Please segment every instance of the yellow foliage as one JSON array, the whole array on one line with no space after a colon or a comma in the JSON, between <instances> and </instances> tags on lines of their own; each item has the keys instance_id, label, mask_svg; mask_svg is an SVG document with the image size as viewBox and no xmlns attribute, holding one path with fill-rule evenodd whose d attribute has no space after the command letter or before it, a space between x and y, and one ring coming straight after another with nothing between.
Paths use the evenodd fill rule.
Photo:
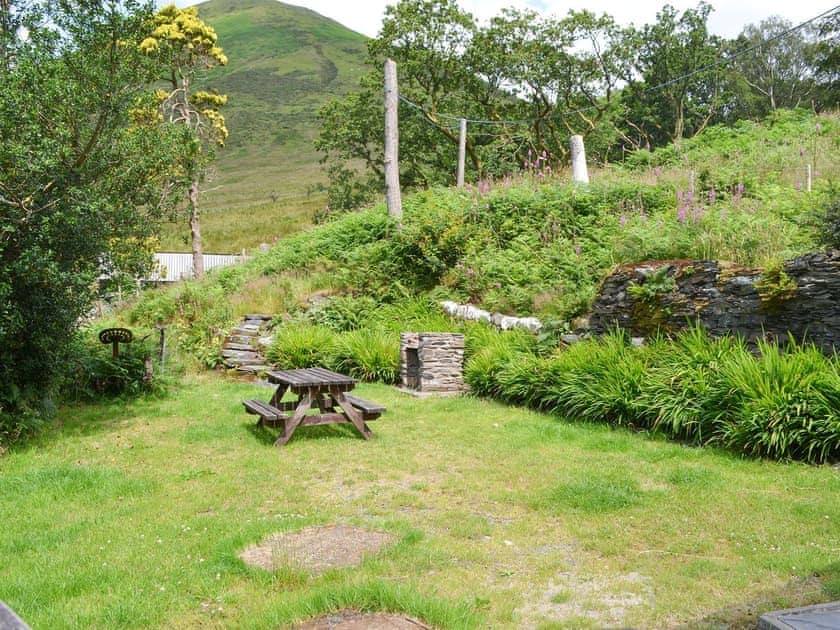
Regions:
<instances>
[{"instance_id":1,"label":"yellow foliage","mask_svg":"<svg viewBox=\"0 0 840 630\"><path fill-rule=\"evenodd\" d=\"M196 7L181 9L172 4L162 8L154 17L155 27L150 36L142 41L139 48L146 54L155 53L164 45L178 53L186 55L185 63L190 64L200 59L202 63L209 65L215 64L226 65L227 58L216 44L218 37L214 28L199 18Z\"/></svg>"}]
</instances>

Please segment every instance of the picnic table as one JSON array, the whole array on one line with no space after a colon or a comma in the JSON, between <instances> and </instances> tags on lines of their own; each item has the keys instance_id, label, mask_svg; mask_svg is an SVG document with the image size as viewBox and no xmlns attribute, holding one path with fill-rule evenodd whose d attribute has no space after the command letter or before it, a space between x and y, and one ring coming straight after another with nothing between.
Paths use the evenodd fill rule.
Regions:
<instances>
[{"instance_id":1,"label":"picnic table","mask_svg":"<svg viewBox=\"0 0 840 630\"><path fill-rule=\"evenodd\" d=\"M258 400L244 400L243 404L247 412L259 416L258 425L274 427L279 426L284 430L275 442L275 446L286 445L298 427L339 423L348 423L353 425L366 440L374 436L365 421L377 419L386 409L382 406L359 398L348 393L355 387L357 379L321 367L266 372L267 379L278 387L268 403ZM294 396L294 400L283 400L287 393ZM316 408L317 413L308 413Z\"/></svg>"}]
</instances>

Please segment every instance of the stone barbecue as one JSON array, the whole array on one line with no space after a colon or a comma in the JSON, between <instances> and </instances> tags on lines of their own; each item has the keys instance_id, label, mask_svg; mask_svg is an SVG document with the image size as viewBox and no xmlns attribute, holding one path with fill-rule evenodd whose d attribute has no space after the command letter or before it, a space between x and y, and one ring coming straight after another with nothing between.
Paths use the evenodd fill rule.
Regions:
<instances>
[{"instance_id":1,"label":"stone barbecue","mask_svg":"<svg viewBox=\"0 0 840 630\"><path fill-rule=\"evenodd\" d=\"M401 334L400 353L401 377L402 387L413 392L428 393L457 393L464 390L463 368L464 352L464 335L456 333L425 333L409 332Z\"/></svg>"}]
</instances>

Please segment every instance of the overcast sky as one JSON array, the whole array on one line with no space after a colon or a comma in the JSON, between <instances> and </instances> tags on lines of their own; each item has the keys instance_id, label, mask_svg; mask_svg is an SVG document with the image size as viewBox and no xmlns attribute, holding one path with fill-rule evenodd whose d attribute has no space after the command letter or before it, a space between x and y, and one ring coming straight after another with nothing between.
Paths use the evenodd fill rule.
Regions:
<instances>
[{"instance_id":1,"label":"overcast sky","mask_svg":"<svg viewBox=\"0 0 840 630\"><path fill-rule=\"evenodd\" d=\"M519 8L530 8L549 15L563 16L571 9L578 10L587 9L596 13L608 13L621 23L639 26L655 21L657 11L667 2L680 11L697 6L699 1L659 0L553 0L459 0L459 5L481 21L498 14L501 8L513 6ZM709 2L715 9L709 17L709 26L713 33L729 38L737 36L744 25L758 22L773 15L779 15L796 25L837 6L837 0L718 0ZM395 4L395 0L287 0L287 4L303 6L335 20L347 27L370 37L377 36L386 5Z\"/></svg>"}]
</instances>

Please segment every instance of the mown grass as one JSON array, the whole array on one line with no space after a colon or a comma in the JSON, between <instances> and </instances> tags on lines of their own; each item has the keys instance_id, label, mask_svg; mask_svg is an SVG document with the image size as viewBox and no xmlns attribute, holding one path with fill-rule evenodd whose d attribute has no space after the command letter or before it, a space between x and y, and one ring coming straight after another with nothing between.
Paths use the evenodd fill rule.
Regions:
<instances>
[{"instance_id":1,"label":"mown grass","mask_svg":"<svg viewBox=\"0 0 840 630\"><path fill-rule=\"evenodd\" d=\"M302 428L284 449L271 447L275 433L255 428L239 401L269 395L267 388L208 375L194 378L168 398L63 409L56 429L0 459L0 558L0 596L35 628L194 627L282 627L323 612L344 608L401 611L443 628L594 627L668 627L753 626L760 611L840 598L840 503L840 469L743 460L713 450L689 448L599 426L570 424L530 411L471 398L415 399L383 385L360 385L358 394L386 405L389 411L372 426L377 438L367 443L346 427ZM354 569L333 570L321 576L281 569L272 573L244 566L236 554L269 534L324 523L347 524L395 534L399 541Z\"/></svg>"}]
</instances>

